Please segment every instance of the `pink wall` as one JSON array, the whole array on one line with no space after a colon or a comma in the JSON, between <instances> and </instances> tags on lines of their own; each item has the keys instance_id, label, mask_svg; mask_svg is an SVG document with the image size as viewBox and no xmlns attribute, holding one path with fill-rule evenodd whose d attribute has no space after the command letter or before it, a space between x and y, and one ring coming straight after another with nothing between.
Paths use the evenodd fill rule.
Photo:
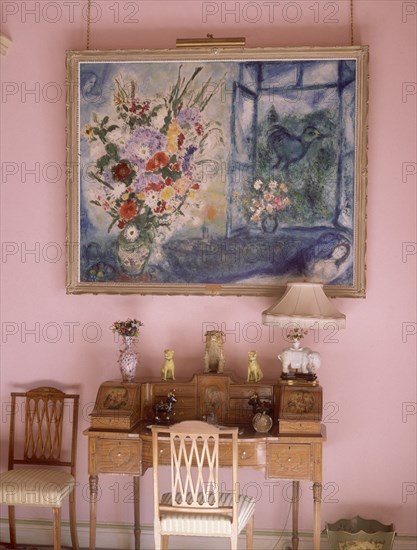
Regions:
<instances>
[{"instance_id":1,"label":"pink wall","mask_svg":"<svg viewBox=\"0 0 417 550\"><path fill-rule=\"evenodd\" d=\"M227 332L227 368L245 377L247 351L255 346L266 377L277 377L280 369L276 353L285 344L277 331L271 343L267 329L261 325L261 312L272 303L272 299L249 297L66 296L65 289L65 50L86 48L86 26L80 9L86 2L56 3L4 1L2 5L2 31L14 40L6 57L1 58L2 256L1 459L5 468L8 419L5 413L9 393L36 384L55 382L65 389L80 392L83 411L79 441L79 520L88 521L88 506L85 497L88 480L86 438L82 435L99 383L118 376L117 345L109 328L114 320L135 315L145 323L140 340L142 375L158 375L164 347L176 349L177 374L188 376L201 369L203 350L202 338L206 323L216 323ZM319 378L323 387L328 440L325 447L323 523L358 514L396 524L399 534L415 534L416 500L416 53L416 2L355 0L355 42L370 45L369 160L367 260L367 299L337 299L336 306L347 315L347 329L337 334L338 343L326 343L324 333L315 347L322 352L323 362ZM139 1L115 3L101 0L94 2L99 20L92 27L91 47L99 49L172 48L177 37L214 36L246 36L247 46L350 45L348 2L280 2L272 13L271 3L260 2ZM256 481L260 488L256 528L283 529L290 504L281 496L285 483L272 490L260 473L244 470L241 478L253 495ZM99 521L124 522L133 520L126 478L102 476L103 493ZM303 483L301 530L312 530L311 489ZM151 486L149 471L143 479L142 520L151 524L150 503Z\"/></svg>"}]
</instances>

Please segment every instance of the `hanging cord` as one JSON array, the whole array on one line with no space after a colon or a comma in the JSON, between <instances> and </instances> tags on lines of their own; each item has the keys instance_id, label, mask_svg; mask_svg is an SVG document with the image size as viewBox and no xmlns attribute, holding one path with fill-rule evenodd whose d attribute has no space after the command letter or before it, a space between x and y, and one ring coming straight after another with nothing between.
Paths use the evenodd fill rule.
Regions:
<instances>
[{"instance_id":1,"label":"hanging cord","mask_svg":"<svg viewBox=\"0 0 417 550\"><path fill-rule=\"evenodd\" d=\"M90 48L90 37L91 15L91 0L87 0L87 30L86 49L89 50ZM350 32L351 46L355 45L354 44L354 38L353 5L353 0L350 0ZM213 38L213 35L208 34L207 37L209 38Z\"/></svg>"},{"instance_id":2,"label":"hanging cord","mask_svg":"<svg viewBox=\"0 0 417 550\"><path fill-rule=\"evenodd\" d=\"M91 15L91 0L87 0L87 32L86 49L89 50L90 48L90 37ZM353 10L353 0L350 0L350 32L351 46L355 45L354 44L354 28L353 15L354 17ZM213 39L213 35L208 35L206 36Z\"/></svg>"},{"instance_id":3,"label":"hanging cord","mask_svg":"<svg viewBox=\"0 0 417 550\"><path fill-rule=\"evenodd\" d=\"M86 49L89 50L90 48L90 35L91 15L91 0L87 0L87 32Z\"/></svg>"},{"instance_id":4,"label":"hanging cord","mask_svg":"<svg viewBox=\"0 0 417 550\"><path fill-rule=\"evenodd\" d=\"M289 507L287 516L285 522L284 527L283 527L278 539L273 548L273 550L277 550L278 549L278 545L281 541L284 535L284 533L286 530L287 525L293 505L293 502L290 502L290 506Z\"/></svg>"}]
</instances>

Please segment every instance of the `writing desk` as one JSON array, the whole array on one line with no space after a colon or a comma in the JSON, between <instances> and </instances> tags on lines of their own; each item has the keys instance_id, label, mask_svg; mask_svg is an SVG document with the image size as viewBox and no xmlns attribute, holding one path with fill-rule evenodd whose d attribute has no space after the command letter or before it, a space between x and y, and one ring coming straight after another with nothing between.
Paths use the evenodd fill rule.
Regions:
<instances>
[{"instance_id":1,"label":"writing desk","mask_svg":"<svg viewBox=\"0 0 417 550\"><path fill-rule=\"evenodd\" d=\"M106 382L101 386L92 415L92 426L84 432L88 439L88 454L90 505L90 549L94 550L96 546L96 529L99 474L119 474L132 476L134 484L134 523L135 549L140 550L140 478L152 464L152 436L149 427L154 422L152 407L174 389L178 400L174 407L175 415L172 422L201 418L215 408L219 424L239 425L239 467L250 467L263 471L267 479L291 480L293 492L292 543L294 550L298 548L299 481L305 480L313 482L314 525L313 530L314 550L320 550L322 478L322 445L325 440L325 427L316 422L318 429L311 430L311 422L299 422L300 427L317 433L280 433L278 417L282 412L280 382L245 383L236 381L229 375L209 374L194 376L190 382L135 381L126 385L116 381ZM256 433L251 424L253 412L247 401L255 391L261 399L270 403L273 426L267 434ZM122 395L125 388L129 390L129 398L123 401L123 405L116 409L114 402L104 413L102 407L108 396L115 388L120 390L118 395ZM226 442L220 449L220 461L223 466L231 465L231 449ZM135 424L127 429L116 428L115 424L125 426L127 421ZM169 450L167 441L166 464L169 464ZM163 455L160 463L165 463ZM130 413L136 411L133 418Z\"/></svg>"}]
</instances>

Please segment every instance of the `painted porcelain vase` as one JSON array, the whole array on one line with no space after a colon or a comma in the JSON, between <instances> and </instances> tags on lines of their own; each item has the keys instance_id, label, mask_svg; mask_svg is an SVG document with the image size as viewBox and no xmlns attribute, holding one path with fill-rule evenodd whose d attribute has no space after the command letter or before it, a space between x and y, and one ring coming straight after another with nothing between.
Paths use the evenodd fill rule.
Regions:
<instances>
[{"instance_id":1,"label":"painted porcelain vase","mask_svg":"<svg viewBox=\"0 0 417 550\"><path fill-rule=\"evenodd\" d=\"M118 360L123 382L131 382L135 378L137 365L138 361L138 354L134 349L134 345L135 339L130 336L123 336L123 347L120 351L120 355Z\"/></svg>"}]
</instances>

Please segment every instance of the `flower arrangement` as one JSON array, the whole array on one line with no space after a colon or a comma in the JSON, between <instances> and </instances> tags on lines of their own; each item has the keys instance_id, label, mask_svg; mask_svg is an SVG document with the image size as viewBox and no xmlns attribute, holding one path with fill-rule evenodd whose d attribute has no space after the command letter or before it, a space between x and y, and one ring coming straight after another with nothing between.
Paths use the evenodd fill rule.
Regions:
<instances>
[{"instance_id":1,"label":"flower arrangement","mask_svg":"<svg viewBox=\"0 0 417 550\"><path fill-rule=\"evenodd\" d=\"M256 179L251 188L251 201L249 207L250 217L250 221L254 223L260 223L265 217L272 216L285 209L291 205L291 201L288 195L288 189L285 183L279 183L273 179L267 182L260 179Z\"/></svg>"},{"instance_id":2,"label":"flower arrangement","mask_svg":"<svg viewBox=\"0 0 417 550\"><path fill-rule=\"evenodd\" d=\"M112 327L112 331L124 337L137 337L139 334L139 327L144 326L142 322L136 319L130 319L130 318L125 321L117 321L113 323Z\"/></svg>"},{"instance_id":3,"label":"flower arrangement","mask_svg":"<svg viewBox=\"0 0 417 550\"><path fill-rule=\"evenodd\" d=\"M299 327L289 329L286 334L287 339L293 342L299 342L304 336L308 334L308 330L303 330Z\"/></svg>"},{"instance_id":4,"label":"flower arrangement","mask_svg":"<svg viewBox=\"0 0 417 550\"><path fill-rule=\"evenodd\" d=\"M180 65L177 79L167 94L149 99L141 97L136 82L132 79L125 83L122 76L115 79L113 103L114 113L101 118L94 112L92 122L84 127L83 136L89 143L92 156L95 160L88 176L100 184L94 190L90 202L99 207L111 218L108 233L115 227L121 231L128 242L133 242L140 238L151 243L159 228L168 226L180 215L184 215L184 206L196 200L201 183L197 174L198 158L212 137L223 144L221 127L216 121L208 121L204 115L204 111L216 90L208 78L198 91L193 88L193 83L203 67L197 67L188 79L182 76Z\"/></svg>"}]
</instances>

